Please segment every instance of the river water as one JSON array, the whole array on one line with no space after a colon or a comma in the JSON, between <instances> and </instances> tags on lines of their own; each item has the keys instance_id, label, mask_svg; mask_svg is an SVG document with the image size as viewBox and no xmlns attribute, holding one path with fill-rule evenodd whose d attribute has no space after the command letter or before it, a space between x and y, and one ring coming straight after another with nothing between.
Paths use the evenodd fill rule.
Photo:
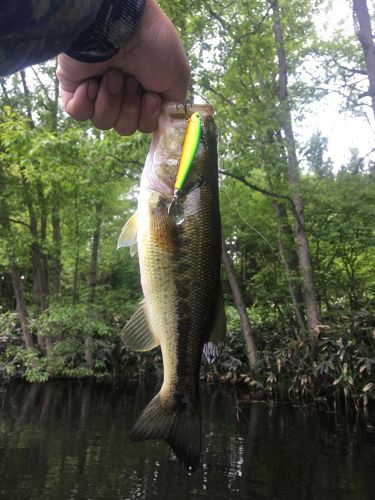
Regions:
<instances>
[{"instance_id":1,"label":"river water","mask_svg":"<svg viewBox=\"0 0 375 500\"><path fill-rule=\"evenodd\" d=\"M374 500L375 492L375 418L280 406L270 407L265 404L236 403L236 393L223 389L208 389L202 393L203 433L202 464L196 472L189 475L174 458L165 442L151 441L131 443L126 436L132 425L155 391L141 385L128 388L95 383L53 382L44 384L13 384L0 388L0 498L16 500L104 499L109 500L157 499L170 500L199 499L234 499L343 500Z\"/></svg>"}]
</instances>

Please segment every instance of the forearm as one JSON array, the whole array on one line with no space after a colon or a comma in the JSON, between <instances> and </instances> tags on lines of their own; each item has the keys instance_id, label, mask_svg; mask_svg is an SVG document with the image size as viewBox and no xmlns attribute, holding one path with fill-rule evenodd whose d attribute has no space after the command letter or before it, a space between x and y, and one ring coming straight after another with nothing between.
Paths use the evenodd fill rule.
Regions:
<instances>
[{"instance_id":1,"label":"forearm","mask_svg":"<svg viewBox=\"0 0 375 500\"><path fill-rule=\"evenodd\" d=\"M113 56L130 38L142 14L144 0L7 0L3 0L0 12L0 75L4 76L24 67L47 60L66 50L70 56L82 61L95 62L106 60Z\"/></svg>"}]
</instances>

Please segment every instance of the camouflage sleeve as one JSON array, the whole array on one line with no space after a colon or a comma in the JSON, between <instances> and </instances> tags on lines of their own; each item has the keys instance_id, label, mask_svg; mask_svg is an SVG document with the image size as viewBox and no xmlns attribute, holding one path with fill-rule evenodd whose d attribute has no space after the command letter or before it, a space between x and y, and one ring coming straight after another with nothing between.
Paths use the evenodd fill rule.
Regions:
<instances>
[{"instance_id":1,"label":"camouflage sleeve","mask_svg":"<svg viewBox=\"0 0 375 500\"><path fill-rule=\"evenodd\" d=\"M33 64L45 61L64 51L74 58L85 62L96 62L105 60L113 56L121 46L125 45L133 33L142 14L145 0L1 0L0 13L0 76L6 75Z\"/></svg>"}]
</instances>

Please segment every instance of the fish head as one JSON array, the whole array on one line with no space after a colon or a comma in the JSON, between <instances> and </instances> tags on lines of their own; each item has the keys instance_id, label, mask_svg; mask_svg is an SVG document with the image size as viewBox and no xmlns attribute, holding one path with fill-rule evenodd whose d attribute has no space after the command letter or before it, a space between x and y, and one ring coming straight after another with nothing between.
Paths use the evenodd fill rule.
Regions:
<instances>
[{"instance_id":1,"label":"fish head","mask_svg":"<svg viewBox=\"0 0 375 500\"><path fill-rule=\"evenodd\" d=\"M186 180L186 190L188 191L212 173L217 174L217 131L213 116L214 112L212 106L204 104L200 105L185 105L171 102L164 105L159 121L158 129L154 133L150 150L145 167L148 187L162 194L166 200L172 197L179 166L184 139L190 117L195 113L199 113L202 125L202 132L199 146Z\"/></svg>"}]
</instances>

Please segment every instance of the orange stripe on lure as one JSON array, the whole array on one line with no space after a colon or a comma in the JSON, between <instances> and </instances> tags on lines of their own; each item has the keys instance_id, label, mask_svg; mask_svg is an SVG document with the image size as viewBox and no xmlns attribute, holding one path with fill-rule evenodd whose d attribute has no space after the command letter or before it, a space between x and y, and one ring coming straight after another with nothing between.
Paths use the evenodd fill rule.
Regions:
<instances>
[{"instance_id":1,"label":"orange stripe on lure","mask_svg":"<svg viewBox=\"0 0 375 500\"><path fill-rule=\"evenodd\" d=\"M202 133L202 122L199 113L195 112L191 116L189 120L184 139L182 149L177 175L174 187L174 194L173 199L167 211L170 213L177 223L183 222L183 215L181 216L181 211L177 204L180 192L184 185L198 149Z\"/></svg>"}]
</instances>

